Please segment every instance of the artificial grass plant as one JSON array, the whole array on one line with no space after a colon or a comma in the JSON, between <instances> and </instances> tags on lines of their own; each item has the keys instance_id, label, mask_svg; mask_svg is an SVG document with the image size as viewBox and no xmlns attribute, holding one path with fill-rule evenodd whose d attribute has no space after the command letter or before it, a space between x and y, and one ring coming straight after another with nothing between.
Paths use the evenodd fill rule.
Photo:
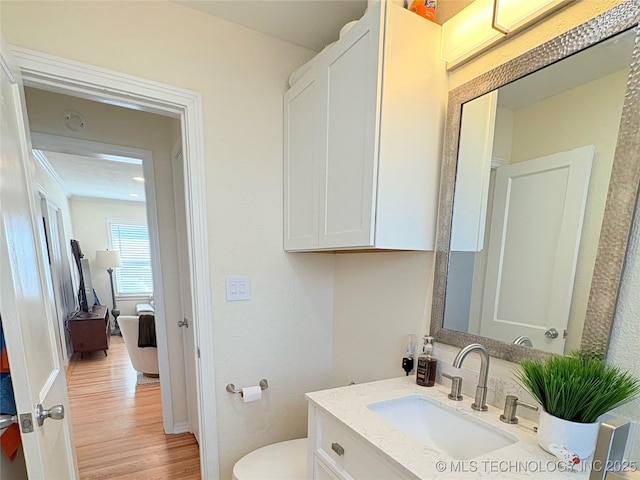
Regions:
<instances>
[{"instance_id":1,"label":"artificial grass plant","mask_svg":"<svg viewBox=\"0 0 640 480\"><path fill-rule=\"evenodd\" d=\"M565 356L552 356L545 359L526 359L521 362L521 371L515 374L519 381L541 405L547 413L558 418L579 423L593 423L603 414L621 405L640 397L640 380L616 367L605 365L603 360L575 352Z\"/></svg>"}]
</instances>

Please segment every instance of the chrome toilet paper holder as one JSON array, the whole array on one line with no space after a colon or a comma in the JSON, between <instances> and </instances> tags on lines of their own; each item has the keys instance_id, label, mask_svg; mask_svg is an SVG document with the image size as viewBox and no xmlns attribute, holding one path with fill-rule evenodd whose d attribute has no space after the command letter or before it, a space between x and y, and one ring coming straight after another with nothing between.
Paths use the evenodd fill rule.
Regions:
<instances>
[{"instance_id":1,"label":"chrome toilet paper holder","mask_svg":"<svg viewBox=\"0 0 640 480\"><path fill-rule=\"evenodd\" d=\"M242 390L240 389L236 389L235 384L231 383L226 386L226 391L233 394L239 394L243 397ZM262 379L259 383L260 388L264 391L269 387L268 382L266 379Z\"/></svg>"}]
</instances>

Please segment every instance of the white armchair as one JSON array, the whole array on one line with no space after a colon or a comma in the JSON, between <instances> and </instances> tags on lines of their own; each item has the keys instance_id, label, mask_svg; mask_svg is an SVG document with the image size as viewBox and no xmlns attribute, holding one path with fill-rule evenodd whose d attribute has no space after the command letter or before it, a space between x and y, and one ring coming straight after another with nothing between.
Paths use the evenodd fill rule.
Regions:
<instances>
[{"instance_id":1,"label":"white armchair","mask_svg":"<svg viewBox=\"0 0 640 480\"><path fill-rule=\"evenodd\" d=\"M153 347L138 348L139 321L139 317L135 316L120 316L118 320L122 335L132 364L135 370L142 373L146 376L151 377L157 377L159 373L157 348Z\"/></svg>"}]
</instances>

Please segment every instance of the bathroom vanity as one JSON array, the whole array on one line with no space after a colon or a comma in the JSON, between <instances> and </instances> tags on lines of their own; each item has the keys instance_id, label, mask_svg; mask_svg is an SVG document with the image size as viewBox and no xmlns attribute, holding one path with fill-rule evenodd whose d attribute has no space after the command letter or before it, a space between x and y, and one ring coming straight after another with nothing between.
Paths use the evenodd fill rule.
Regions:
<instances>
[{"instance_id":1,"label":"bathroom vanity","mask_svg":"<svg viewBox=\"0 0 640 480\"><path fill-rule=\"evenodd\" d=\"M308 458L309 478L318 479L439 479L469 477L505 478L511 480L529 478L557 478L588 479L588 471L565 472L556 458L545 452L537 445L534 423L521 419L519 424L511 425L500 422L501 410L490 406L486 412L478 412L471 409L472 398L466 396L458 402L447 399L449 389L441 385L427 388L416 385L414 377L409 376L309 393L308 446ZM424 428L429 421L435 429L430 432Z\"/></svg>"}]
</instances>

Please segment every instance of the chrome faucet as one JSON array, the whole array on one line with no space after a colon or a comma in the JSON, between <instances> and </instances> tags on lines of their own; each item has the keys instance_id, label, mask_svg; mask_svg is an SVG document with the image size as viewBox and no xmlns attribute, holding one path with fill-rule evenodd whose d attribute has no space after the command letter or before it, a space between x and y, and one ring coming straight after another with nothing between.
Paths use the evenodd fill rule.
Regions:
<instances>
[{"instance_id":1,"label":"chrome faucet","mask_svg":"<svg viewBox=\"0 0 640 480\"><path fill-rule=\"evenodd\" d=\"M481 364L478 383L476 390L475 400L471 407L475 410L480 411L486 411L487 407L486 403L488 374L490 357L486 348L480 344L475 343L463 347L458 353L453 362L453 366L456 368L461 368L462 363L469 353L476 351L481 355Z\"/></svg>"},{"instance_id":2,"label":"chrome faucet","mask_svg":"<svg viewBox=\"0 0 640 480\"><path fill-rule=\"evenodd\" d=\"M533 347L533 345L532 340L528 337L523 335L518 337L512 342L516 345L519 345L529 347Z\"/></svg>"}]
</instances>

